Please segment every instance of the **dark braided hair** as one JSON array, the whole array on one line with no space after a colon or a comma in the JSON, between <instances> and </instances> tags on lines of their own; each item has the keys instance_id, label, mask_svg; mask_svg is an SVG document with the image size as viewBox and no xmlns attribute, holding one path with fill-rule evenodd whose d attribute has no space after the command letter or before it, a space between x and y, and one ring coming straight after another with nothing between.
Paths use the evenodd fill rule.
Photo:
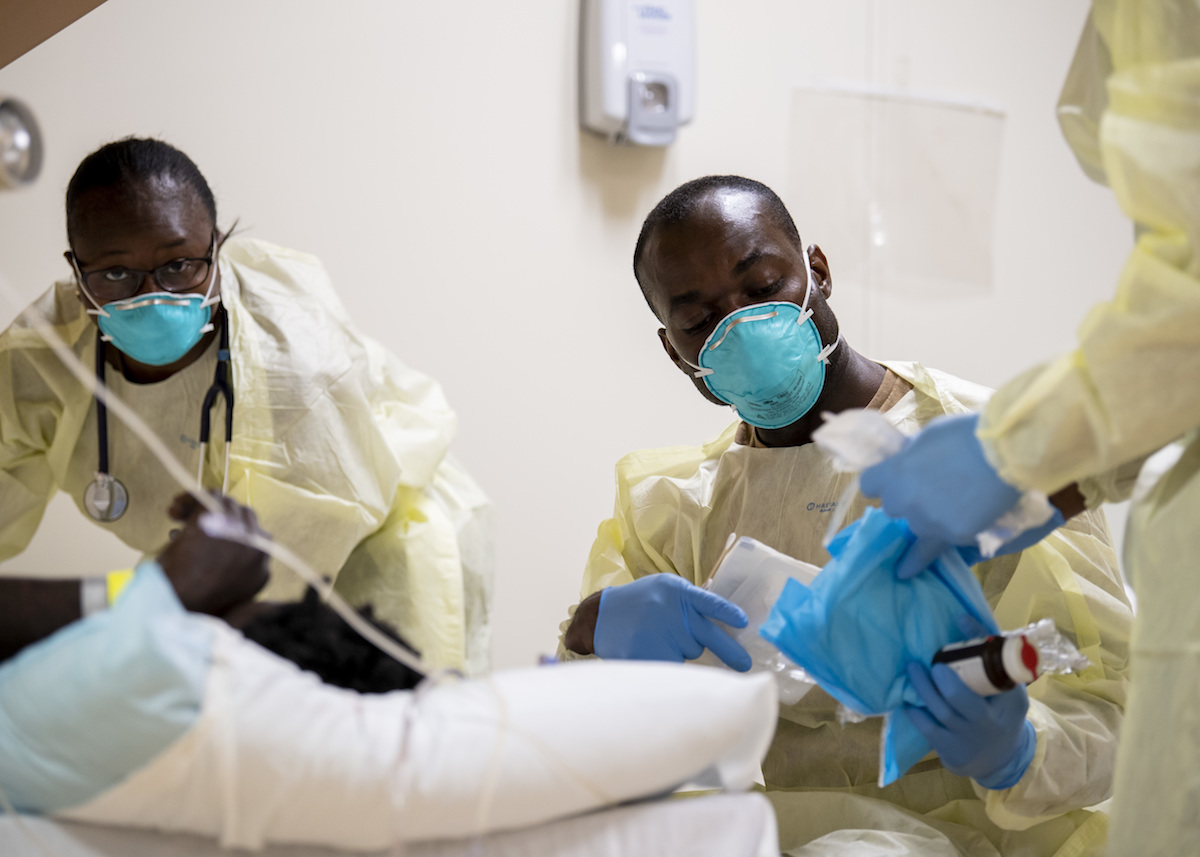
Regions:
<instances>
[{"instance_id":1,"label":"dark braided hair","mask_svg":"<svg viewBox=\"0 0 1200 857\"><path fill-rule=\"evenodd\" d=\"M382 693L413 688L421 681L421 675L395 660L364 639L326 604L322 602L316 590L309 586L302 601L282 605L252 620L241 630L248 639L314 673L325 683L364 693ZM406 648L412 649L392 628L374 619L369 605L360 612L371 624Z\"/></svg>"},{"instance_id":2,"label":"dark braided hair","mask_svg":"<svg viewBox=\"0 0 1200 857\"><path fill-rule=\"evenodd\" d=\"M89 191L167 178L192 189L205 207L215 226L217 216L215 198L207 182L196 165L186 154L161 140L128 137L105 145L83 159L69 182L66 193L66 212L68 236L72 234L79 198Z\"/></svg>"}]
</instances>

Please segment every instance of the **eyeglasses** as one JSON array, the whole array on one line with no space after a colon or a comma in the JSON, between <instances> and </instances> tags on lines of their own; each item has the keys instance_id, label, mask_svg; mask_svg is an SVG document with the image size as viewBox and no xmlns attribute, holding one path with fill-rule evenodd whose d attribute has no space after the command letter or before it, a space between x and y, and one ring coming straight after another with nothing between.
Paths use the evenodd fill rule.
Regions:
<instances>
[{"instance_id":1,"label":"eyeglasses","mask_svg":"<svg viewBox=\"0 0 1200 857\"><path fill-rule=\"evenodd\" d=\"M209 256L203 257L174 259L159 266L151 272L118 266L84 273L80 264L71 251L64 254L73 266L81 282L99 304L126 299L137 294L147 276L152 276L157 285L167 291L175 293L188 291L204 283L208 277L216 249L215 234Z\"/></svg>"}]
</instances>

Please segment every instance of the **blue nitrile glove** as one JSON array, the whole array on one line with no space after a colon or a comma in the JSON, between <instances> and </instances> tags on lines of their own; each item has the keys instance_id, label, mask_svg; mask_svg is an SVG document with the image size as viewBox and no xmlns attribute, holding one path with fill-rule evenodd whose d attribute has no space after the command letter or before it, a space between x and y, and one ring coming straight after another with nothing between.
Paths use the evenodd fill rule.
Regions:
<instances>
[{"instance_id":1,"label":"blue nitrile glove","mask_svg":"<svg viewBox=\"0 0 1200 857\"><path fill-rule=\"evenodd\" d=\"M982 448L976 436L977 413L937 418L909 440L901 451L860 474L863 495L880 498L885 512L891 517L904 518L917 538L897 566L897 576L904 580L924 569L950 546L970 546L975 544L975 537L988 529L1020 499L1021 491L1001 480L984 456Z\"/></svg>"},{"instance_id":2,"label":"blue nitrile glove","mask_svg":"<svg viewBox=\"0 0 1200 857\"><path fill-rule=\"evenodd\" d=\"M746 650L711 620L716 620L737 628L745 627L749 619L740 607L713 593L693 585L674 574L658 573L641 578L630 583L605 589L602 593L593 638L593 650L600 658L674 661L679 662L699 657L706 648L734 670L748 671L753 663Z\"/></svg>"},{"instance_id":3,"label":"blue nitrile glove","mask_svg":"<svg viewBox=\"0 0 1200 857\"><path fill-rule=\"evenodd\" d=\"M904 712L915 727L938 753L944 766L953 773L970 777L987 789L1000 790L1016 785L1032 760L1036 747L1036 734L1032 725L1025 719L1029 704L1026 690L1023 685L997 695L984 697L971 690L950 667L944 664L934 664L932 670L921 664L910 663L907 668L909 681L926 708L906 707ZM987 633L982 627L970 622L982 635Z\"/></svg>"},{"instance_id":4,"label":"blue nitrile glove","mask_svg":"<svg viewBox=\"0 0 1200 857\"><path fill-rule=\"evenodd\" d=\"M1059 527L1065 525L1065 519L1060 509L1054 508L1052 516L1046 523L1026 530L1002 545L996 551L991 558L1020 552L1038 543ZM977 545L958 547L958 551L968 565L974 565L984 560Z\"/></svg>"}]
</instances>

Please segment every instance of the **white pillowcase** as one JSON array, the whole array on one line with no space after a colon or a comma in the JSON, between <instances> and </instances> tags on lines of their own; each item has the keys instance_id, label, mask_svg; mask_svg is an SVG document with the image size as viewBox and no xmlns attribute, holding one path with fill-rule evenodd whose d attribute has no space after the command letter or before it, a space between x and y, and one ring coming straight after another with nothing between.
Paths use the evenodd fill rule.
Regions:
<instances>
[{"instance_id":1,"label":"white pillowcase","mask_svg":"<svg viewBox=\"0 0 1200 857\"><path fill-rule=\"evenodd\" d=\"M531 825L632 799L657 795L704 776L733 790L750 787L773 733L777 711L775 686L768 675L747 676L691 666L641 662L584 662L499 673L478 680L450 680L415 692L363 695L327 686L215 620L189 616L213 626L213 660L197 726L143 769L87 803L58 814L67 819L215 835L225 847L260 848L269 843L306 843L360 850L382 849L399 841L458 837Z\"/></svg>"}]
</instances>

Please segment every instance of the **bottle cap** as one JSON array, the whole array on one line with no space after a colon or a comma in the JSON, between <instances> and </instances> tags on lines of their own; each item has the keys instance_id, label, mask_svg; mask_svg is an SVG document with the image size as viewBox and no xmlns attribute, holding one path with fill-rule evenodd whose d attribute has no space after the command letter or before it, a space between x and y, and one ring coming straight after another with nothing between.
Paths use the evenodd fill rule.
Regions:
<instances>
[{"instance_id":1,"label":"bottle cap","mask_svg":"<svg viewBox=\"0 0 1200 857\"><path fill-rule=\"evenodd\" d=\"M1039 676L1039 656L1037 650L1026 638L1023 634L1006 636L1002 651L1002 661L1007 674L1016 684L1030 684Z\"/></svg>"}]
</instances>

